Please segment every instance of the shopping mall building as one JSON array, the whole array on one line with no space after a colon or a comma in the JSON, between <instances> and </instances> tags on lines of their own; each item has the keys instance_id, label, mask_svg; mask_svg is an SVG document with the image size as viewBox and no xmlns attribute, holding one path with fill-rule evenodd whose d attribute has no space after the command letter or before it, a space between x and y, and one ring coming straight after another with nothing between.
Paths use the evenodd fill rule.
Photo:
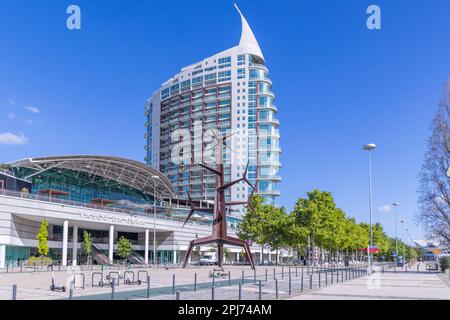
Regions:
<instances>
[{"instance_id":1,"label":"shopping mall building","mask_svg":"<svg viewBox=\"0 0 450 320\"><path fill-rule=\"evenodd\" d=\"M57 157L32 158L0 165L0 268L26 260L32 255L37 255L37 236L42 220L48 221L50 257L64 265L75 265L86 262L86 256L82 248L82 235L85 230L92 234L94 263L114 263L117 258L117 239L123 236L132 241L134 252L130 263L152 263L156 245L156 263L179 263L183 257L190 241L196 238L210 235L212 227L212 215L199 212L183 227L183 223L189 211L186 200L174 200L174 192L170 181L161 173L145 164L132 160L114 157L98 156L63 156ZM229 212L227 219L228 231L230 235L236 236L236 229L241 219ZM239 261L241 249L230 247L229 262ZM252 246L252 251L257 262L261 259L261 247ZM268 255L268 249L264 249L264 261L275 261L275 251ZM202 207L212 206L209 202L198 201L195 206ZM203 247L201 251L210 251L212 247Z\"/></svg>"}]
</instances>

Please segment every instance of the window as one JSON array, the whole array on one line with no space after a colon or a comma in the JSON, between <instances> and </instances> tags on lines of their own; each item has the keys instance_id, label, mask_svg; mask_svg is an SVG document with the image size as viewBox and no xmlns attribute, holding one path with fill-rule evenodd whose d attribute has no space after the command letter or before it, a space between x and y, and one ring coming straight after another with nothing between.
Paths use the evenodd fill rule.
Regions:
<instances>
[{"instance_id":1,"label":"window","mask_svg":"<svg viewBox=\"0 0 450 320\"><path fill-rule=\"evenodd\" d=\"M215 73L211 73L213 74L209 74L205 75L205 81L212 81L216 80L217 76L217 74Z\"/></svg>"},{"instance_id":2,"label":"window","mask_svg":"<svg viewBox=\"0 0 450 320\"><path fill-rule=\"evenodd\" d=\"M170 88L165 88L167 89L163 89L161 92L161 99L163 100L169 97Z\"/></svg>"},{"instance_id":3,"label":"window","mask_svg":"<svg viewBox=\"0 0 450 320\"><path fill-rule=\"evenodd\" d=\"M199 70L192 72L192 76L194 76L203 72L203 69L202 69L200 70Z\"/></svg>"},{"instance_id":4,"label":"window","mask_svg":"<svg viewBox=\"0 0 450 320\"><path fill-rule=\"evenodd\" d=\"M218 77L219 78L218 81L220 82L231 81L231 71L221 71L223 72L219 72Z\"/></svg>"},{"instance_id":5,"label":"window","mask_svg":"<svg viewBox=\"0 0 450 320\"><path fill-rule=\"evenodd\" d=\"M185 80L187 81L183 81L181 84L181 88L191 87L190 86L190 80Z\"/></svg>"},{"instance_id":6,"label":"window","mask_svg":"<svg viewBox=\"0 0 450 320\"><path fill-rule=\"evenodd\" d=\"M237 71L238 77L236 78L241 79L245 79L246 73L244 68L240 68L242 69L238 69Z\"/></svg>"},{"instance_id":7,"label":"window","mask_svg":"<svg viewBox=\"0 0 450 320\"><path fill-rule=\"evenodd\" d=\"M201 85L201 84L203 80L203 76L198 76L200 77L193 78L192 81L192 85L194 86Z\"/></svg>"},{"instance_id":8,"label":"window","mask_svg":"<svg viewBox=\"0 0 450 320\"><path fill-rule=\"evenodd\" d=\"M219 62L218 60L219 65L219 69L226 68L226 67L230 67L231 65L231 57L225 57L223 58L219 58Z\"/></svg>"},{"instance_id":9,"label":"window","mask_svg":"<svg viewBox=\"0 0 450 320\"><path fill-rule=\"evenodd\" d=\"M240 65L244 65L246 62L246 56L244 55L239 55L237 59L238 61L238 63L236 64Z\"/></svg>"},{"instance_id":10,"label":"window","mask_svg":"<svg viewBox=\"0 0 450 320\"><path fill-rule=\"evenodd\" d=\"M230 63L231 61L231 56L228 57L220 58L219 57L218 63L221 64Z\"/></svg>"}]
</instances>

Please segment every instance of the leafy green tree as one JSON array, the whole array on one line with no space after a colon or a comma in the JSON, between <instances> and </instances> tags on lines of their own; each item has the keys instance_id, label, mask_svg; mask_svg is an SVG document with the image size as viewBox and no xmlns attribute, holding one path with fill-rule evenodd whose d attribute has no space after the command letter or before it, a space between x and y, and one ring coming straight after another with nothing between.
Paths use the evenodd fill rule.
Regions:
<instances>
[{"instance_id":1,"label":"leafy green tree","mask_svg":"<svg viewBox=\"0 0 450 320\"><path fill-rule=\"evenodd\" d=\"M254 196L251 201L253 209L247 208L247 211L238 227L238 238L245 240L250 240L260 245L264 245L264 239L263 232L262 228L263 226L261 222L260 215L264 207L264 199L259 196Z\"/></svg>"},{"instance_id":2,"label":"leafy green tree","mask_svg":"<svg viewBox=\"0 0 450 320\"><path fill-rule=\"evenodd\" d=\"M129 257L130 257L133 251L132 244L132 242L128 239L123 236L121 236L118 241L117 246L117 252L118 256L125 260Z\"/></svg>"},{"instance_id":3,"label":"leafy green tree","mask_svg":"<svg viewBox=\"0 0 450 320\"><path fill-rule=\"evenodd\" d=\"M199 246L195 246L194 250L194 254L198 257L200 257L201 251L201 247Z\"/></svg>"},{"instance_id":4,"label":"leafy green tree","mask_svg":"<svg viewBox=\"0 0 450 320\"><path fill-rule=\"evenodd\" d=\"M228 260L230 258L231 254L230 249L226 247L224 247L224 251L223 249L225 259Z\"/></svg>"},{"instance_id":5,"label":"leafy green tree","mask_svg":"<svg viewBox=\"0 0 450 320\"><path fill-rule=\"evenodd\" d=\"M39 232L36 237L38 241L38 253L41 257L45 257L47 256L49 252L48 241L48 223L46 220L42 220L40 225L40 229Z\"/></svg>"},{"instance_id":6,"label":"leafy green tree","mask_svg":"<svg viewBox=\"0 0 450 320\"><path fill-rule=\"evenodd\" d=\"M255 210L248 209L239 227L238 235L241 239L253 241L260 245L268 244L271 248L276 250L277 259L276 260L278 263L278 250L283 247L289 245L289 239L290 225L289 216L284 208L279 208L273 205L265 204L263 198L256 196L252 198L252 206Z\"/></svg>"},{"instance_id":7,"label":"leafy green tree","mask_svg":"<svg viewBox=\"0 0 450 320\"><path fill-rule=\"evenodd\" d=\"M327 249L330 253L339 248L344 246L345 238L345 215L343 211L337 207L330 192L315 190L307 193L307 198L299 198L292 213L296 218L295 225L302 228L302 234L307 234L311 239L311 243L312 247L319 247Z\"/></svg>"},{"instance_id":8,"label":"leafy green tree","mask_svg":"<svg viewBox=\"0 0 450 320\"><path fill-rule=\"evenodd\" d=\"M83 248L86 255L87 261L90 261L92 249L92 239L91 235L88 231L84 230L83 235Z\"/></svg>"}]
</instances>

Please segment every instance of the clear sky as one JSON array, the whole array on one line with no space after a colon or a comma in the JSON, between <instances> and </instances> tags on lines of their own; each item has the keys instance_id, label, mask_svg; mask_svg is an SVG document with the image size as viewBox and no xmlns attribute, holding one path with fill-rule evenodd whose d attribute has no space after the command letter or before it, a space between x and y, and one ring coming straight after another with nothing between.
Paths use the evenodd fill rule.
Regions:
<instances>
[{"instance_id":1,"label":"clear sky","mask_svg":"<svg viewBox=\"0 0 450 320\"><path fill-rule=\"evenodd\" d=\"M393 211L384 206L399 201L399 218L408 219L412 238L422 238L423 234L412 222L417 209L417 176L422 163L431 120L443 93L443 86L450 74L450 0L417 1L395 0L295 0L239 0L238 4L249 22L261 46L271 72L281 125L282 165L279 204L291 209L298 197L315 188L332 192L339 206L359 221L368 221L368 181L367 154L361 150L364 143L375 142L379 147L373 154L373 186L374 220L381 222L393 236ZM161 1L139 0L0 0L0 163L27 157L69 154L104 154L121 156L144 161L144 103L154 90L183 67L238 44L240 35L240 19L230 0L167 0ZM71 3L81 6L82 30L70 32L66 27L66 9ZM382 30L366 29L366 9L371 4L379 5L382 12Z\"/></svg>"}]
</instances>

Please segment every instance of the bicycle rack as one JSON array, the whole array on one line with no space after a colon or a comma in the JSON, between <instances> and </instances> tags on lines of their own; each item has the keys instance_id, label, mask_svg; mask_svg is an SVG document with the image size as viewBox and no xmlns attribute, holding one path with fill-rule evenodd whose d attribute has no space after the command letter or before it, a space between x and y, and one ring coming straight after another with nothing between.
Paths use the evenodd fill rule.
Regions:
<instances>
[{"instance_id":1,"label":"bicycle rack","mask_svg":"<svg viewBox=\"0 0 450 320\"><path fill-rule=\"evenodd\" d=\"M99 272L93 272L91 278L91 286L94 287L102 287L103 285L103 273ZM99 282L94 282L94 276L96 275L100 275L101 277Z\"/></svg>"},{"instance_id":2,"label":"bicycle rack","mask_svg":"<svg viewBox=\"0 0 450 320\"><path fill-rule=\"evenodd\" d=\"M138 281L141 281L141 283L146 283L148 278L148 272L144 270L139 270L138 273L138 278L137 276ZM141 280L140 278L140 274L142 273L145 274L145 280Z\"/></svg>"},{"instance_id":3,"label":"bicycle rack","mask_svg":"<svg viewBox=\"0 0 450 320\"><path fill-rule=\"evenodd\" d=\"M80 288L84 290L85 288L85 277L84 273L77 273L75 274L74 275L74 280L73 278L74 285L74 289ZM76 287L76 282L77 276L80 277L81 277L82 281L82 286L80 287Z\"/></svg>"},{"instance_id":4,"label":"bicycle rack","mask_svg":"<svg viewBox=\"0 0 450 320\"><path fill-rule=\"evenodd\" d=\"M110 281L109 285L112 285L112 281L113 277L111 276L114 274L118 276L113 278L117 279L116 284L118 287L120 283L120 279L124 277L123 276L121 277L118 271L110 271L107 277L105 278Z\"/></svg>"},{"instance_id":5,"label":"bicycle rack","mask_svg":"<svg viewBox=\"0 0 450 320\"><path fill-rule=\"evenodd\" d=\"M135 273L132 271L125 271L123 275L123 283L129 285L141 285L142 282L138 279L139 280L135 281ZM127 278L127 275L130 274L133 276L131 278Z\"/></svg>"}]
</instances>

